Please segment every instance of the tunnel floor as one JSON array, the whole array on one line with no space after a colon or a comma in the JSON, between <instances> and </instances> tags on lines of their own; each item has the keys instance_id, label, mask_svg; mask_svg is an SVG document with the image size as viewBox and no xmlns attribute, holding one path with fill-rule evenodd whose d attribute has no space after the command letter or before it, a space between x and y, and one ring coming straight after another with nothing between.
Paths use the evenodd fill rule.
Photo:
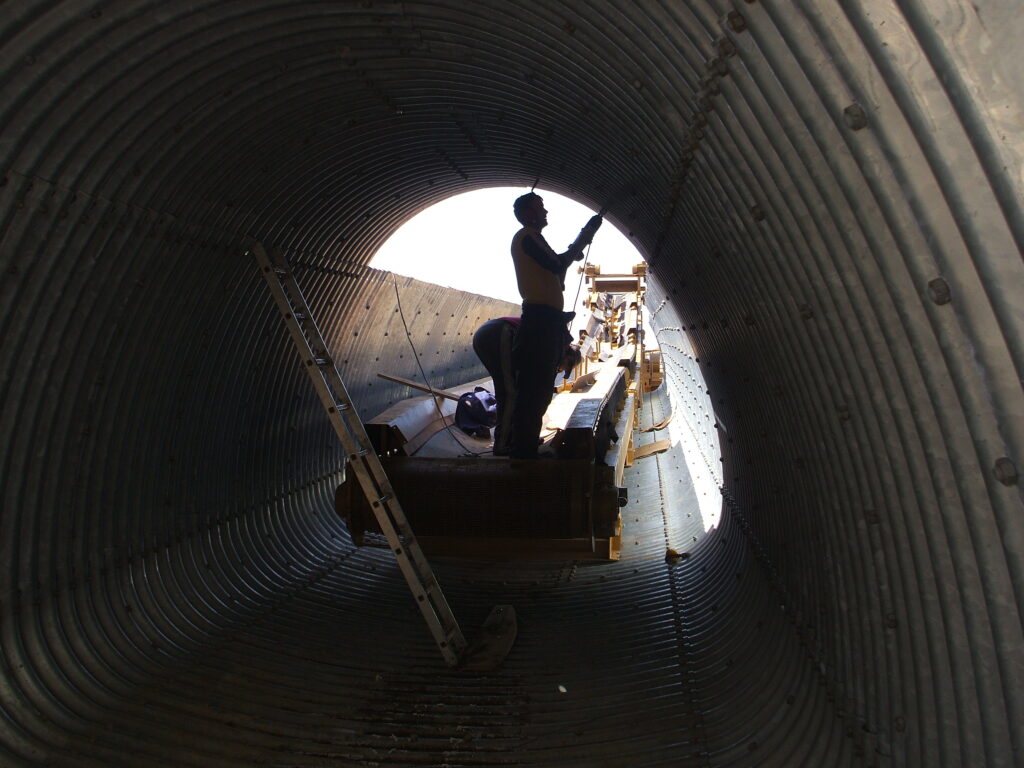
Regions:
<instances>
[{"instance_id":1,"label":"tunnel floor","mask_svg":"<svg viewBox=\"0 0 1024 768\"><path fill-rule=\"evenodd\" d=\"M386 765L390 766L583 765L705 765L701 715L689 679L686 595L689 559L673 566L665 562L666 546L687 552L704 532L692 487L662 483L662 465L681 463L678 445L666 453L640 460L626 472L630 501L624 509L623 557L616 563L527 562L433 559L434 568L456 615L470 640L494 603L512 603L518 612L519 634L505 665L491 674L448 672L387 550L347 547L333 567L208 645L184 657L121 702L82 737L90 745L88 758L67 757L66 765L258 766ZM643 423L657 423L667 414L667 397L655 392L644 406ZM657 440L659 432L637 435L641 443Z\"/></svg>"}]
</instances>

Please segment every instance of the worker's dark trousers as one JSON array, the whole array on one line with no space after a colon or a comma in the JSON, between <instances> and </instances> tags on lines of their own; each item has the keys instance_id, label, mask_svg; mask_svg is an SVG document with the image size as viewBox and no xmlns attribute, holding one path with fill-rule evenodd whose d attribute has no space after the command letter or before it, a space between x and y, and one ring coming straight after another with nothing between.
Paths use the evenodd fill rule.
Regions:
<instances>
[{"instance_id":1,"label":"worker's dark trousers","mask_svg":"<svg viewBox=\"0 0 1024 768\"><path fill-rule=\"evenodd\" d=\"M510 438L510 457L515 458L535 458L544 414L552 398L555 372L565 347L565 317L561 310L544 305L524 303L521 324L516 336L512 354L516 385L516 396L512 416L512 432Z\"/></svg>"},{"instance_id":2,"label":"worker's dark trousers","mask_svg":"<svg viewBox=\"0 0 1024 768\"><path fill-rule=\"evenodd\" d=\"M496 401L497 421L495 426L493 453L499 456L508 455L508 445L511 428L511 418L514 406L516 391L513 375L512 351L516 330L515 326L502 318L490 320L482 325L474 334L472 342L474 350L492 378Z\"/></svg>"}]
</instances>

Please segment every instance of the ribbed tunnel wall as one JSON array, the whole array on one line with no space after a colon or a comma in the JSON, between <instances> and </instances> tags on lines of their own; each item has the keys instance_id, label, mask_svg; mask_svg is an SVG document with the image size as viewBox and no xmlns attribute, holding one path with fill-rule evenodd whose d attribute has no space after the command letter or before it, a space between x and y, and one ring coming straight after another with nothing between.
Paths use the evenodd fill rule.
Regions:
<instances>
[{"instance_id":1,"label":"ribbed tunnel wall","mask_svg":"<svg viewBox=\"0 0 1024 768\"><path fill-rule=\"evenodd\" d=\"M1024 307L1024 107L1018 65L1024 18L1016 0L520 2L21 1L0 10L1 511L0 515L0 765L377 765L1014 766L1022 761L1024 657L1021 624ZM726 497L720 525L704 537L678 449L631 469L625 557L618 565L440 563L440 578L468 629L496 602L514 602L522 615L519 642L502 671L482 676L446 672L386 552L355 550L331 508L343 461L246 248L254 238L281 249L295 265L363 415L408 394L375 378L377 370L416 375L390 276L365 268L376 247L413 214L457 191L538 183L608 213L650 262L652 326L666 354L667 379L643 419L684 418ZM426 372L441 387L481 375L466 342L478 321L509 307L400 278L401 303ZM666 545L692 555L674 568L661 561ZM446 244L423 244L427 261Z\"/></svg>"}]
</instances>

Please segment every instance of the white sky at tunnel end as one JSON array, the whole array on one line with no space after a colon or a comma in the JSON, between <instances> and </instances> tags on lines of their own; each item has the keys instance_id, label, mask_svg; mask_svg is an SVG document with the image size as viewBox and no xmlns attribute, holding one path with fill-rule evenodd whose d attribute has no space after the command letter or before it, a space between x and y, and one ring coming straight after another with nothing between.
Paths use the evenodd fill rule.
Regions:
<instances>
[{"instance_id":1,"label":"white sky at tunnel end","mask_svg":"<svg viewBox=\"0 0 1024 768\"><path fill-rule=\"evenodd\" d=\"M530 189L504 187L483 189L453 196L419 213L396 231L378 250L369 266L431 283L520 304L510 249L511 239L520 227L512 212L512 202ZM717 525L723 504L718 484L700 453L691 429L674 419L669 433L674 447L681 443L706 531ZM543 198L549 216L544 236L556 251L562 251L573 241L584 224L596 212L583 205L553 192L535 189ZM602 274L631 273L632 266L644 260L628 237L606 220L594 237L587 262L600 266ZM574 302L581 275L572 266L566 276L565 309L581 310L582 288L578 302ZM673 408L685 414L681 403L673 402Z\"/></svg>"},{"instance_id":2,"label":"white sky at tunnel end","mask_svg":"<svg viewBox=\"0 0 1024 768\"><path fill-rule=\"evenodd\" d=\"M379 249L369 266L445 286L520 304L520 299L510 252L511 238L521 226L513 216L512 203L517 197L528 192L530 188L490 188L453 196L423 211L404 225ZM571 244L594 211L570 199L538 188L548 211L548 224L543 233L552 248L560 252ZM603 273L629 273L633 264L641 262L642 258L628 238L606 221L597 232L590 248L589 263L600 265ZM580 277L574 264L566 276L566 309L572 301Z\"/></svg>"}]
</instances>

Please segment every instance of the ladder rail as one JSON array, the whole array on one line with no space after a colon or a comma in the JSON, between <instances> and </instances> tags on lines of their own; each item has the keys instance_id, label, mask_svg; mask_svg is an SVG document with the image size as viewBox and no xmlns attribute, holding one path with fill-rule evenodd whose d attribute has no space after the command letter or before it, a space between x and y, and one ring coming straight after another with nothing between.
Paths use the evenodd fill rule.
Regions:
<instances>
[{"instance_id":1,"label":"ladder rail","mask_svg":"<svg viewBox=\"0 0 1024 768\"><path fill-rule=\"evenodd\" d=\"M251 248L291 335L292 340L331 423L346 453L346 458L353 470L420 610L446 662L451 666L457 665L467 643L404 513L385 471L353 406L351 399L290 267L278 256L276 264L258 241Z\"/></svg>"}]
</instances>

